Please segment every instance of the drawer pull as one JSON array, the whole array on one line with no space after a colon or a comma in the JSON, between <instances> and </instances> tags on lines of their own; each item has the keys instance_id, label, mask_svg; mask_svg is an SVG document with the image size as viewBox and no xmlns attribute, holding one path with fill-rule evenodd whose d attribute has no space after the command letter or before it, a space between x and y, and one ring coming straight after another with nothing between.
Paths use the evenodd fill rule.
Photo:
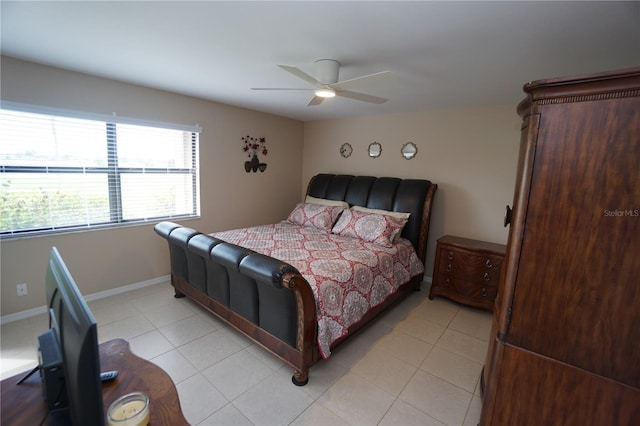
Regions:
<instances>
[{"instance_id":1,"label":"drawer pull","mask_svg":"<svg viewBox=\"0 0 640 426\"><path fill-rule=\"evenodd\" d=\"M487 259L485 263L485 264L487 268L492 268L493 266L493 262L492 264L491 259Z\"/></svg>"},{"instance_id":2,"label":"drawer pull","mask_svg":"<svg viewBox=\"0 0 640 426\"><path fill-rule=\"evenodd\" d=\"M445 287L448 287L450 284L450 280L451 279L447 278L445 280Z\"/></svg>"},{"instance_id":3,"label":"drawer pull","mask_svg":"<svg viewBox=\"0 0 640 426\"><path fill-rule=\"evenodd\" d=\"M491 277L490 276L486 271L483 276L483 278L485 281L489 281Z\"/></svg>"},{"instance_id":4,"label":"drawer pull","mask_svg":"<svg viewBox=\"0 0 640 426\"><path fill-rule=\"evenodd\" d=\"M450 272L452 269L452 264L448 264L446 270L448 272Z\"/></svg>"},{"instance_id":5,"label":"drawer pull","mask_svg":"<svg viewBox=\"0 0 640 426\"><path fill-rule=\"evenodd\" d=\"M448 255L448 259L451 260L453 259L454 255L452 251L450 251Z\"/></svg>"},{"instance_id":6,"label":"drawer pull","mask_svg":"<svg viewBox=\"0 0 640 426\"><path fill-rule=\"evenodd\" d=\"M486 298L487 294L486 288L482 288L482 289L481 293L484 298L485 296Z\"/></svg>"}]
</instances>

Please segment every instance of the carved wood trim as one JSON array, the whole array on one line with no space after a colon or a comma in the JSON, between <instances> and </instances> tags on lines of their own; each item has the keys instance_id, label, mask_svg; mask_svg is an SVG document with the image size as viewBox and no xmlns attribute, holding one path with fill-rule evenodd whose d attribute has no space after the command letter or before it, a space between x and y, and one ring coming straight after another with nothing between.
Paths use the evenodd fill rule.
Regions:
<instances>
[{"instance_id":1,"label":"carved wood trim","mask_svg":"<svg viewBox=\"0 0 640 426\"><path fill-rule=\"evenodd\" d=\"M296 346L298 350L303 351L316 345L317 339L317 316L314 295L307 281L299 275L291 273L287 273L282 280L282 286L293 291L296 299L297 317L297 325Z\"/></svg>"},{"instance_id":2,"label":"carved wood trim","mask_svg":"<svg viewBox=\"0 0 640 426\"><path fill-rule=\"evenodd\" d=\"M633 90L618 92L612 92L591 94L570 96L550 98L535 100L535 103L543 105L550 104L554 104L569 103L591 101L606 100L640 96L640 88L635 90Z\"/></svg>"},{"instance_id":3,"label":"carved wood trim","mask_svg":"<svg viewBox=\"0 0 640 426\"><path fill-rule=\"evenodd\" d=\"M640 92L640 67L623 70L618 70L594 74L572 77L563 77L533 81L524 85L523 89L527 96L517 107L518 114L523 118L530 110L533 104L538 105L558 104L611 99L618 99L630 97L637 97Z\"/></svg>"}]
</instances>

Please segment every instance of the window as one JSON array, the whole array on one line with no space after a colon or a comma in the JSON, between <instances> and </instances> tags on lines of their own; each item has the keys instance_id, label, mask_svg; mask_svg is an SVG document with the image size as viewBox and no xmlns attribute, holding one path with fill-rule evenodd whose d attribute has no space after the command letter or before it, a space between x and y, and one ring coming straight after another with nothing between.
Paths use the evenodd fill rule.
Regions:
<instances>
[{"instance_id":1,"label":"window","mask_svg":"<svg viewBox=\"0 0 640 426\"><path fill-rule=\"evenodd\" d=\"M151 124L113 117L85 118L80 114L43 113L7 108L5 102L0 110L0 237L35 234L159 220L170 218L199 216L198 136L200 128L155 123Z\"/></svg>"}]
</instances>

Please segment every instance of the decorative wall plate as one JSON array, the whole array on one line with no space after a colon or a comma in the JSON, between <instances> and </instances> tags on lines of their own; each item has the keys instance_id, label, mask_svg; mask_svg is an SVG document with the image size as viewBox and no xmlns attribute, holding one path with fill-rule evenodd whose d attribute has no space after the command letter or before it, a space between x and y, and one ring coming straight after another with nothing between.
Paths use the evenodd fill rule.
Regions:
<instances>
[{"instance_id":1,"label":"decorative wall plate","mask_svg":"<svg viewBox=\"0 0 640 426\"><path fill-rule=\"evenodd\" d=\"M409 160L413 158L417 155L417 150L418 152L417 146L412 142L407 142L402 146L401 150L401 154L405 159Z\"/></svg>"},{"instance_id":2,"label":"decorative wall plate","mask_svg":"<svg viewBox=\"0 0 640 426\"><path fill-rule=\"evenodd\" d=\"M380 157L382 151L382 147L380 143L378 142L374 142L369 145L368 149L368 153L371 158L376 158Z\"/></svg>"},{"instance_id":3,"label":"decorative wall plate","mask_svg":"<svg viewBox=\"0 0 640 426\"><path fill-rule=\"evenodd\" d=\"M340 153L342 157L347 158L352 154L353 150L352 146L348 143L344 143L340 148Z\"/></svg>"}]
</instances>

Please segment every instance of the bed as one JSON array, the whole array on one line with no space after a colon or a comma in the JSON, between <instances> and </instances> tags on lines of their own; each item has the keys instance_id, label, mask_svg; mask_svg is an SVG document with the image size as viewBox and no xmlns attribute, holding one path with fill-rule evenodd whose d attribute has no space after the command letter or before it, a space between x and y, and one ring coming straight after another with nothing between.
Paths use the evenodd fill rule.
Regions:
<instances>
[{"instance_id":1,"label":"bed","mask_svg":"<svg viewBox=\"0 0 640 426\"><path fill-rule=\"evenodd\" d=\"M423 275L431 208L437 185L427 180L333 174L319 174L310 179L304 201L295 206L287 218L278 223L208 234L171 222L157 223L154 231L168 241L171 267L171 282L177 298L186 296L294 368L293 383L300 386L308 382L310 367L321 359L329 358L332 350L381 313L415 290L419 290Z\"/></svg>"}]
</instances>

